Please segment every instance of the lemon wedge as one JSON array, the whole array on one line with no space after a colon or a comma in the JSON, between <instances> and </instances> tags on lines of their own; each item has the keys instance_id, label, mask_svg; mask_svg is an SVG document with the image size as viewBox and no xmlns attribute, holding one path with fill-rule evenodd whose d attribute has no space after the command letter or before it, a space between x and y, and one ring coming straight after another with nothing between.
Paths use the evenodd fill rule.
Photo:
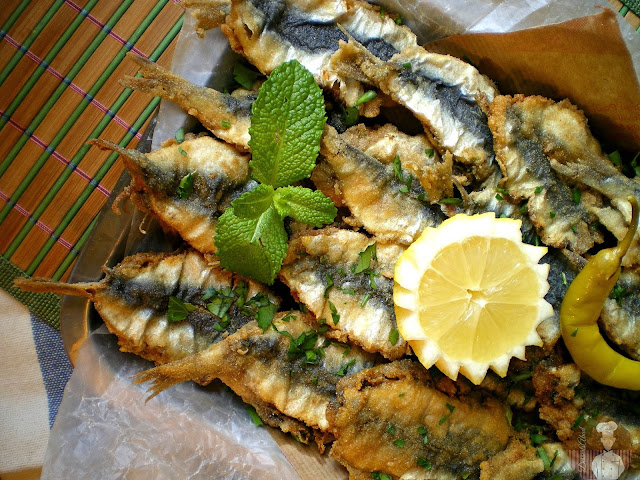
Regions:
<instances>
[{"instance_id":1,"label":"lemon wedge","mask_svg":"<svg viewBox=\"0 0 640 480\"><path fill-rule=\"evenodd\" d=\"M521 221L508 218L495 218L495 214L491 212L472 216L459 214L445 221L436 228L426 228L421 235L399 258L395 267L394 299L398 330L425 367L435 365L450 378L456 379L459 371L476 385L481 382L490 368L502 377L506 375L511 356L525 360L525 346L543 344L535 329L541 321L553 315L553 308L543 299L550 286L547 281L550 265L538 263L548 249L523 243L520 229Z\"/></svg>"}]
</instances>

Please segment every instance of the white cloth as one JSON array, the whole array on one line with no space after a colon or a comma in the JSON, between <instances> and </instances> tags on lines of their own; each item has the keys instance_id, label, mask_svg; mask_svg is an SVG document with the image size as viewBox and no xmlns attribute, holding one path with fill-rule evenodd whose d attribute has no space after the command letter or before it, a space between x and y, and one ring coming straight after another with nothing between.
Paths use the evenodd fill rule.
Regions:
<instances>
[{"instance_id":1,"label":"white cloth","mask_svg":"<svg viewBox=\"0 0 640 480\"><path fill-rule=\"evenodd\" d=\"M18 478L25 479L39 477L49 436L49 432L62 397L62 392L71 372L71 367L63 348L59 332L33 316L27 308L4 291L0 291L0 479Z\"/></svg>"}]
</instances>

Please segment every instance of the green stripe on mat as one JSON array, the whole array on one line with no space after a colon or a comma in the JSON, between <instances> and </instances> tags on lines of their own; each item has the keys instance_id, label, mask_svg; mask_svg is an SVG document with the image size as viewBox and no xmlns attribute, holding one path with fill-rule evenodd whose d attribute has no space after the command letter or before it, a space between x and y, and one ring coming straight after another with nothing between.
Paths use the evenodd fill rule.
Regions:
<instances>
[{"instance_id":1,"label":"green stripe on mat","mask_svg":"<svg viewBox=\"0 0 640 480\"><path fill-rule=\"evenodd\" d=\"M26 270L26 274L33 274L55 243L55 239L61 235L95 189L94 185L89 184L80 195L40 251ZM132 132L139 131L151 115L159 103L160 99L156 97L146 107L134 124L132 130L126 133L118 145L125 148L134 136ZM150 60L155 61L160 57L179 33L183 22L183 16L181 16L150 56ZM97 185L102 180L118 157L118 154L112 154L93 177ZM117 112L133 92L129 89L125 89L111 107L111 111ZM104 130L111 120L105 116L96 129L89 135L88 139L97 138ZM78 151L77 156L83 157L91 147L86 144ZM59 279L65 272L59 267L52 278ZM70 252L63 263L71 263L68 258L77 254Z\"/></svg>"},{"instance_id":2,"label":"green stripe on mat","mask_svg":"<svg viewBox=\"0 0 640 480\"><path fill-rule=\"evenodd\" d=\"M63 220L57 228L53 235L57 235L58 230L61 234L95 189L89 184L85 189L68 212ZM47 241L27 270L27 274L32 274L55 243L53 236L47 240ZM141 128L158 106L160 99L156 97L151 101L138 119L135 124L136 128ZM112 153L97 173L96 177L102 179L114 164L118 157L118 153ZM67 256L51 278L55 280L59 280L67 269L62 267L65 265L69 266L77 254L72 251ZM125 147L132 139L134 135L127 133L119 145Z\"/></svg>"},{"instance_id":3,"label":"green stripe on mat","mask_svg":"<svg viewBox=\"0 0 640 480\"><path fill-rule=\"evenodd\" d=\"M640 0L621 0L622 3L627 7L635 14L639 16L640 16Z\"/></svg>"},{"instance_id":4,"label":"green stripe on mat","mask_svg":"<svg viewBox=\"0 0 640 480\"><path fill-rule=\"evenodd\" d=\"M48 64L49 66L87 16L79 12L75 19L56 42L46 55L41 64L39 64L5 110L2 118L0 118L0 131L21 104L45 71ZM85 12L90 12L98 2L100 0L90 0L84 7Z\"/></svg>"},{"instance_id":5,"label":"green stripe on mat","mask_svg":"<svg viewBox=\"0 0 640 480\"><path fill-rule=\"evenodd\" d=\"M94 218L85 230L74 246L74 247L65 258L62 263L61 263L52 277L53 280L59 281L66 271L76 258L78 254L82 249L87 240L96 224L99 217L99 214L94 217Z\"/></svg>"},{"instance_id":6,"label":"green stripe on mat","mask_svg":"<svg viewBox=\"0 0 640 480\"><path fill-rule=\"evenodd\" d=\"M67 89L66 83L61 83L56 89L32 121L7 155L5 159L0 165L0 176L2 176L28 140L30 135L26 132L34 132L42 122L57 101ZM125 0L118 8L107 22L104 28L101 29L89 46L70 70L66 77L69 81L73 80L102 43L108 33L115 25L125 13L134 0ZM6 207L0 215L0 224L6 217L11 209L5 213ZM30 177L29 182L34 178ZM12 197L10 201L14 201Z\"/></svg>"},{"instance_id":7,"label":"green stripe on mat","mask_svg":"<svg viewBox=\"0 0 640 480\"><path fill-rule=\"evenodd\" d=\"M11 72L22 58L42 31L64 3L64 0L56 0L52 6L48 10L24 41L21 42L24 49L18 49L0 73L0 85L2 85Z\"/></svg>"},{"instance_id":8,"label":"green stripe on mat","mask_svg":"<svg viewBox=\"0 0 640 480\"><path fill-rule=\"evenodd\" d=\"M85 97L78 105L49 144L50 148L44 151L11 196L9 201L0 212L0 224L4 221L13 208L13 204L17 203L32 181L55 149L65 137L91 102ZM68 167L61 174L31 215L29 220L37 220L50 204L57 193L74 170ZM106 82L125 57L130 48L123 46L109 64L89 91L88 95L93 98ZM160 0L127 40L127 44L134 45L157 16L169 0ZM36 222L31 221L25 223L3 254L5 258L10 259ZM70 166L75 167L81 159L77 159L75 163L70 161Z\"/></svg>"},{"instance_id":9,"label":"green stripe on mat","mask_svg":"<svg viewBox=\"0 0 640 480\"><path fill-rule=\"evenodd\" d=\"M30 3L30 0L23 0L16 8L4 25L3 24L2 29L5 33L9 31Z\"/></svg>"},{"instance_id":10,"label":"green stripe on mat","mask_svg":"<svg viewBox=\"0 0 640 480\"><path fill-rule=\"evenodd\" d=\"M5 259L0 256L0 287L6 291L29 308L32 312L58 330L60 327L59 319L60 303L60 299L57 295L50 293L42 294L44 293L23 292L14 286L13 282L15 278L27 276L21 270Z\"/></svg>"}]
</instances>

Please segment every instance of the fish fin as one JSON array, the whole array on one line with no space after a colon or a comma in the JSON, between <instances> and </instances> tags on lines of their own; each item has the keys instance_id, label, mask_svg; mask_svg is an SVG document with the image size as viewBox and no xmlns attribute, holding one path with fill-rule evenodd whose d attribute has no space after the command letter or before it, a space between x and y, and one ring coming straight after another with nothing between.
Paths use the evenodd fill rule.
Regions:
<instances>
[{"instance_id":1,"label":"fish fin","mask_svg":"<svg viewBox=\"0 0 640 480\"><path fill-rule=\"evenodd\" d=\"M84 296L82 297L93 298L96 292L103 287L100 282L88 282L72 284L54 281L49 279L41 278L18 277L14 281L14 285L24 291L28 291L40 293L53 293L61 295Z\"/></svg>"},{"instance_id":2,"label":"fish fin","mask_svg":"<svg viewBox=\"0 0 640 480\"><path fill-rule=\"evenodd\" d=\"M200 38L204 37L206 31L218 27L224 23L226 16L230 13L231 3L229 0L186 0L181 4L186 8L192 9L191 14L197 21L195 28L196 33Z\"/></svg>"}]
</instances>

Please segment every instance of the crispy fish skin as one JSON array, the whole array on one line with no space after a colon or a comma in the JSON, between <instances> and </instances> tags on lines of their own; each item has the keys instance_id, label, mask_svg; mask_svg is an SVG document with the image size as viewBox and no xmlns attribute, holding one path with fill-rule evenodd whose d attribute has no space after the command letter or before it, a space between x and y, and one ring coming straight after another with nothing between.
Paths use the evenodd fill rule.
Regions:
<instances>
[{"instance_id":1,"label":"crispy fish skin","mask_svg":"<svg viewBox=\"0 0 640 480\"><path fill-rule=\"evenodd\" d=\"M489 105L498 93L492 82L482 75L472 66L454 57L431 53L418 46L407 47L387 60L382 60L371 54L351 37L348 42L340 41L340 49L332 56L332 68L348 77L367 82L375 86L399 104L409 109L423 125L426 132L441 153L452 152L455 161L468 166L474 179L484 182L495 170L492 134L487 124Z\"/></svg>"},{"instance_id":2,"label":"crispy fish skin","mask_svg":"<svg viewBox=\"0 0 640 480\"><path fill-rule=\"evenodd\" d=\"M609 340L619 347L627 355L636 360L640 360L640 267L624 269L615 287L619 292L616 298L607 298L599 320L599 324Z\"/></svg>"},{"instance_id":3,"label":"crispy fish skin","mask_svg":"<svg viewBox=\"0 0 640 480\"><path fill-rule=\"evenodd\" d=\"M100 281L75 284L66 284L43 279L16 279L16 285L25 290L82 296L91 299L109 331L117 336L121 351L133 353L160 364L178 360L204 350L221 338L222 332L213 327L222 320L208 311L202 297L208 288L221 289L235 287L242 279L224 270L211 258L192 250L173 253L142 253L127 257L114 268L107 270L105 278ZM182 321L170 322L167 317L168 301L172 294L185 302L194 304L197 308ZM236 310L232 310L226 332L233 332L251 319ZM259 292L268 293L265 288L248 280L248 296L252 297Z\"/></svg>"},{"instance_id":4,"label":"crispy fish skin","mask_svg":"<svg viewBox=\"0 0 640 480\"><path fill-rule=\"evenodd\" d=\"M376 241L358 232L329 227L295 236L291 239L287 256L280 272L280 278L290 289L293 295L315 315L316 322L329 327L327 336L357 345L369 352L379 353L389 359L398 359L409 352L408 344L400 336L393 345L390 340L393 331L397 331L392 295L393 283L392 279L394 262L405 248L394 244L376 244L377 261L372 261L368 272L354 273L353 269L359 261L359 254Z\"/></svg>"},{"instance_id":5,"label":"crispy fish skin","mask_svg":"<svg viewBox=\"0 0 640 480\"><path fill-rule=\"evenodd\" d=\"M197 35L203 39L207 30L213 29L219 27L224 21L226 17L230 12L231 2L228 0L185 0L181 3L185 8L190 9L190 13L197 21L195 28Z\"/></svg>"},{"instance_id":6,"label":"crispy fish skin","mask_svg":"<svg viewBox=\"0 0 640 480\"><path fill-rule=\"evenodd\" d=\"M229 40L231 47L246 58L266 75L283 62L296 59L310 71L323 88L333 91L349 105L353 104L365 90L359 82L341 77L330 67L330 56L338 47L338 40L347 38L338 25L355 37L375 56L385 59L404 48L416 44L416 37L407 27L399 25L388 15L382 16L378 8L360 0L324 0L316 1L268 0L232 0L231 14L221 28Z\"/></svg>"},{"instance_id":7,"label":"crispy fish skin","mask_svg":"<svg viewBox=\"0 0 640 480\"><path fill-rule=\"evenodd\" d=\"M330 126L326 126L320 149L321 162L327 162L339 183L339 187L345 205L349 207L355 223L363 226L369 232L383 241L409 244L415 240L425 227L438 225L445 218L438 205L430 205L426 200L426 191L417 181L413 181L408 189L406 181L401 181L396 174L393 165L383 163L352 146ZM404 170L403 177L407 178L411 172ZM332 192L326 192L330 197Z\"/></svg>"},{"instance_id":8,"label":"crispy fish skin","mask_svg":"<svg viewBox=\"0 0 640 480\"><path fill-rule=\"evenodd\" d=\"M124 149L116 144L102 140L95 140L91 142L103 149L116 151L123 158L125 167L132 176L132 182L127 191L134 204L141 210L149 213L158 219L165 230L175 231L192 246L201 252L214 253L216 249L214 242L217 220L233 199L252 185L249 174L249 155L240 153L231 146L208 136L187 136L185 141L179 144L174 141L166 142L162 148L146 154L133 150ZM187 174L193 174L193 192L185 198L180 197L179 189L181 181Z\"/></svg>"},{"instance_id":9,"label":"crispy fish skin","mask_svg":"<svg viewBox=\"0 0 640 480\"><path fill-rule=\"evenodd\" d=\"M124 87L145 92L151 95L160 97L177 104L189 114L195 117L210 131L217 137L226 142L234 145L242 151L248 151L249 133L251 106L258 92L240 89L235 91L230 95L222 93L210 88L195 85L182 77L171 72L143 57L132 53L128 53L129 58L133 59L140 67L139 72L145 77L136 77L126 76L119 81Z\"/></svg>"},{"instance_id":10,"label":"crispy fish skin","mask_svg":"<svg viewBox=\"0 0 640 480\"><path fill-rule=\"evenodd\" d=\"M491 397L481 399L469 396L462 399L451 397L437 389L429 372L416 362L405 359L367 369L339 381L337 399L330 403L327 415L335 438L330 455L349 468L352 479L365 478L366 472L380 472L398 478L423 478L456 479L465 474L479 473L481 464L505 449L515 434L505 418L505 406ZM543 470L542 462L537 458L532 469L530 457L522 456L527 465L520 472L531 471L533 475L518 477L524 480ZM418 464L419 457L432 465L428 470Z\"/></svg>"},{"instance_id":11,"label":"crispy fish skin","mask_svg":"<svg viewBox=\"0 0 640 480\"><path fill-rule=\"evenodd\" d=\"M568 248L580 256L602 239L601 234L590 226L597 219L582 206L574 201L572 190L560 176L554 171L546 154L545 140L538 135L536 126L539 122L526 106L542 102L546 104L547 100L540 97L530 97L530 103L520 104L525 98L524 96L502 96L495 99L491 106L491 113L489 124L494 135L496 156L503 174L502 186L508 190L510 196L517 200L526 199L530 219L537 229L544 244L558 248Z\"/></svg>"},{"instance_id":12,"label":"crispy fish skin","mask_svg":"<svg viewBox=\"0 0 640 480\"><path fill-rule=\"evenodd\" d=\"M413 176L425 190L425 200L433 203L453 196L452 167L452 160L449 154L441 158L434 146L424 134L416 135L409 135L401 131L395 126L391 124L387 124L380 127L368 127L363 124L358 124L346 130L341 136L345 141L357 149L385 164L392 164L397 157L407 174Z\"/></svg>"},{"instance_id":13,"label":"crispy fish skin","mask_svg":"<svg viewBox=\"0 0 640 480\"><path fill-rule=\"evenodd\" d=\"M335 345L319 335L314 345L322 352L313 363L308 363L306 356L291 356L291 342L302 334L312 332L302 312L282 312L274 320L275 329L270 327L265 331L255 322L248 323L234 334L196 355L140 373L135 383L152 382L150 389L152 396L171 386L184 381L193 380L205 385L217 377L247 402L254 405L265 423L282 428L279 418L261 414L270 410L279 412L284 416L315 430L326 432L328 428L326 409L328 402L336 396L336 385L339 379L373 365L378 361L376 356L368 354L355 347L345 351L346 345ZM309 438L307 434L300 439L306 443Z\"/></svg>"}]
</instances>

